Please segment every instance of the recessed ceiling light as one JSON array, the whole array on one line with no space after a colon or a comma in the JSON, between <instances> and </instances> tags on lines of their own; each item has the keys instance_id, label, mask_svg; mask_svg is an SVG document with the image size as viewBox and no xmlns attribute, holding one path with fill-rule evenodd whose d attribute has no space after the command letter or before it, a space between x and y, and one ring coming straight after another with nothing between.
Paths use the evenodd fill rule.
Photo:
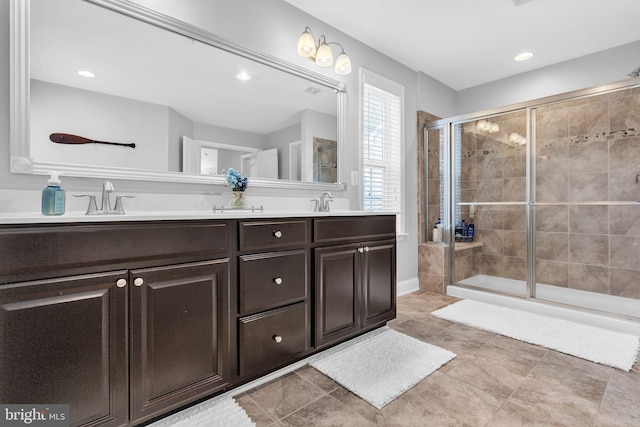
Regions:
<instances>
[{"instance_id":1,"label":"recessed ceiling light","mask_svg":"<svg viewBox=\"0 0 640 427\"><path fill-rule=\"evenodd\" d=\"M514 60L517 61L525 61L532 58L535 55L531 52L523 52L514 57Z\"/></svg>"},{"instance_id":2,"label":"recessed ceiling light","mask_svg":"<svg viewBox=\"0 0 640 427\"><path fill-rule=\"evenodd\" d=\"M250 80L254 77L252 75L246 72L240 72L234 76L236 79L244 81Z\"/></svg>"},{"instance_id":3,"label":"recessed ceiling light","mask_svg":"<svg viewBox=\"0 0 640 427\"><path fill-rule=\"evenodd\" d=\"M95 77L95 74L90 71L86 70L82 70L78 71L78 73L79 75L84 77L91 78Z\"/></svg>"}]
</instances>

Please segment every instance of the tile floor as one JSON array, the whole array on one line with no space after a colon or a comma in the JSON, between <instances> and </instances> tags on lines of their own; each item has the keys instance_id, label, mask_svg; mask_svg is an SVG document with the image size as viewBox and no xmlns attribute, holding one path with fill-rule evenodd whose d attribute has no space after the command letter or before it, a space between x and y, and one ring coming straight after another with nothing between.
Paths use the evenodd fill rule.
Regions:
<instances>
[{"instance_id":1,"label":"tile floor","mask_svg":"<svg viewBox=\"0 0 640 427\"><path fill-rule=\"evenodd\" d=\"M430 312L456 301L453 297L419 291L398 299L398 317L388 324L396 330L455 352L457 357L382 409L378 410L311 367L307 366L237 396L237 400L258 426L460 426L640 426L640 363L629 373L599 365L543 348L443 320L430 316Z\"/></svg>"}]
</instances>

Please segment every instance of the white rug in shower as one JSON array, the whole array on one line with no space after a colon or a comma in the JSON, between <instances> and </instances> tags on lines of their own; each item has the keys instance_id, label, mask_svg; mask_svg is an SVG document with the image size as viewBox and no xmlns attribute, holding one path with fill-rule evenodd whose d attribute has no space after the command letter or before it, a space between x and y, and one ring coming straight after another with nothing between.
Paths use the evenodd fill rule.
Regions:
<instances>
[{"instance_id":1,"label":"white rug in shower","mask_svg":"<svg viewBox=\"0 0 640 427\"><path fill-rule=\"evenodd\" d=\"M233 398L227 395L223 395L208 400L162 419L149 425L149 427L249 427L256 425L249 417L243 408L241 408Z\"/></svg>"},{"instance_id":2,"label":"white rug in shower","mask_svg":"<svg viewBox=\"0 0 640 427\"><path fill-rule=\"evenodd\" d=\"M435 317L463 324L541 346L625 371L629 371L638 357L640 349L640 337L621 333L529 312L471 300L463 300L431 313Z\"/></svg>"},{"instance_id":3,"label":"white rug in shower","mask_svg":"<svg viewBox=\"0 0 640 427\"><path fill-rule=\"evenodd\" d=\"M325 351L313 357L309 364L377 408L380 409L409 389L440 367L456 357L454 353L385 327L379 329Z\"/></svg>"}]
</instances>

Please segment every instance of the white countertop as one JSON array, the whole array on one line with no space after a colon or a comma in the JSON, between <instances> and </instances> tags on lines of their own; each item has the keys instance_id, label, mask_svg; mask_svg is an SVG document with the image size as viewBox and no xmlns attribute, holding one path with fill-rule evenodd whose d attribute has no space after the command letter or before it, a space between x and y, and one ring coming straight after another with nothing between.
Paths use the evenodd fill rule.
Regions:
<instances>
[{"instance_id":1,"label":"white countertop","mask_svg":"<svg viewBox=\"0 0 640 427\"><path fill-rule=\"evenodd\" d=\"M247 210L226 210L222 212L200 211L189 212L185 211L141 212L129 212L124 215L86 215L82 212L69 212L59 216L48 216L32 212L0 214L0 224L24 224L65 223L135 221L185 220L206 219L213 219L272 218L301 217L355 216L370 215L379 215L385 213L364 211L347 211L317 212L301 210L264 210L263 212Z\"/></svg>"}]
</instances>

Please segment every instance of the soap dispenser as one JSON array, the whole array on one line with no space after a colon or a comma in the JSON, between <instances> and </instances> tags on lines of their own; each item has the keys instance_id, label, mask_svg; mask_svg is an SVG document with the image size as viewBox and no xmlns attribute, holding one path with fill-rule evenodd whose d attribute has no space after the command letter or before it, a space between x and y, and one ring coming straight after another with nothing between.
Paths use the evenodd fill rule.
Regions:
<instances>
[{"instance_id":1,"label":"soap dispenser","mask_svg":"<svg viewBox=\"0 0 640 427\"><path fill-rule=\"evenodd\" d=\"M65 192L61 187L61 182L58 177L58 173L52 172L46 188L42 191L42 215L63 215L65 212Z\"/></svg>"}]
</instances>

